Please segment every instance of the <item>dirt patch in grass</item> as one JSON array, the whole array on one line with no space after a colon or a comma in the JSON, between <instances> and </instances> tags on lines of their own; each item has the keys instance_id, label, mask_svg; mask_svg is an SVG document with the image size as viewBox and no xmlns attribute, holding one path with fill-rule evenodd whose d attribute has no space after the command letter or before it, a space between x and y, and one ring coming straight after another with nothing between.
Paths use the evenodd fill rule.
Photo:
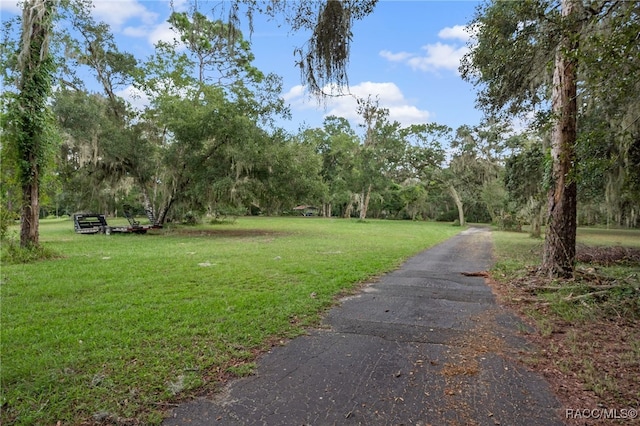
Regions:
<instances>
[{"instance_id":1,"label":"dirt patch in grass","mask_svg":"<svg viewBox=\"0 0 640 426\"><path fill-rule=\"evenodd\" d=\"M640 248L624 247L620 246L612 247L604 247L586 246L582 245L577 247L576 260L579 262L589 263L595 265L600 265L609 266L617 264L626 264L633 263L640 264Z\"/></svg>"},{"instance_id":2,"label":"dirt patch in grass","mask_svg":"<svg viewBox=\"0 0 640 426\"><path fill-rule=\"evenodd\" d=\"M201 229L193 228L195 229L181 227L167 231L167 235L202 237L240 238L271 237L287 235L286 233L277 231L254 229Z\"/></svg>"},{"instance_id":3,"label":"dirt patch in grass","mask_svg":"<svg viewBox=\"0 0 640 426\"><path fill-rule=\"evenodd\" d=\"M544 375L567 410L591 410L602 418L572 418L571 414L565 422L570 425L615 424L629 424L639 420L620 416L640 408L640 389L637 384L640 373L640 291L637 273L618 279L601 275L596 266L622 263L636 267L640 262L640 250L620 247L599 248L595 247L581 247L578 254L581 261L588 260L590 264L577 269L573 279L553 280L537 275L533 269L523 277L508 281L497 276L487 280L501 304L511 307L522 319L536 330L527 337L538 346L539 351L523 360L531 369ZM618 419L602 417L603 412L617 415Z\"/></svg>"}]
</instances>

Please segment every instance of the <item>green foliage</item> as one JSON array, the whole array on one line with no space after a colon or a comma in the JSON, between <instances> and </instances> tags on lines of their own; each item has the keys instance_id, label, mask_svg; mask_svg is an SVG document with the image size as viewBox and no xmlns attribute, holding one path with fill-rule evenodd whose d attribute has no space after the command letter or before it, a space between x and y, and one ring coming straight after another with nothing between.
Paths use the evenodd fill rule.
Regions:
<instances>
[{"instance_id":1,"label":"green foliage","mask_svg":"<svg viewBox=\"0 0 640 426\"><path fill-rule=\"evenodd\" d=\"M534 143L520 152L506 159L504 181L505 189L509 192L509 196L514 200L522 204L526 203L530 197L539 197L544 193L544 189L540 182L543 182L544 159L545 158L539 143Z\"/></svg>"},{"instance_id":2,"label":"green foliage","mask_svg":"<svg viewBox=\"0 0 640 426\"><path fill-rule=\"evenodd\" d=\"M56 258L59 256L56 252L47 246L39 245L30 245L26 247L22 247L19 241L9 236L7 231L3 231L6 233L1 237L2 245L0 261L5 265L26 264L44 260L48 260Z\"/></svg>"},{"instance_id":3,"label":"green foliage","mask_svg":"<svg viewBox=\"0 0 640 426\"><path fill-rule=\"evenodd\" d=\"M512 155L506 161L503 183L508 194L512 219L515 229L520 229L523 223L530 224L530 235L538 239L541 234L542 217L549 185L547 181L550 171L550 156L543 153L540 141L533 139L525 139L521 151Z\"/></svg>"},{"instance_id":4,"label":"green foliage","mask_svg":"<svg viewBox=\"0 0 640 426\"><path fill-rule=\"evenodd\" d=\"M4 200L0 204L0 242L7 240L9 236L9 227L15 223L16 217L16 213L7 209Z\"/></svg>"},{"instance_id":5,"label":"green foliage","mask_svg":"<svg viewBox=\"0 0 640 426\"><path fill-rule=\"evenodd\" d=\"M551 111L551 76L555 55L564 34L574 47L566 54L577 63L579 87L577 119L578 127L577 141L569 143L577 152L576 169L565 173L578 183L578 198L582 202L580 218L590 223L604 222L637 227L639 199L637 192L628 190L638 174L636 167L630 167L632 149L640 138L640 123L637 112L640 108L636 94L640 88L636 75L640 70L640 44L636 41L640 28L640 7L638 2L572 2L578 10L572 18L560 16L560 3L546 0L527 0L515 2L490 2L480 7L470 25L476 28L478 42L462 61L462 77L479 87L478 102L489 114L513 116L536 112L541 130L549 132L548 124L557 119ZM545 188L552 188L550 155L543 180Z\"/></svg>"},{"instance_id":6,"label":"green foliage","mask_svg":"<svg viewBox=\"0 0 640 426\"><path fill-rule=\"evenodd\" d=\"M199 13L174 13L170 18L188 49L182 53L176 45L159 42L155 55L141 65L129 54L119 50L107 25L95 21L86 6L74 3L68 19L78 34L65 34L64 41L70 60L63 69L70 76L56 95L55 106L59 125L67 135L58 159L63 192L56 202L62 202L65 212L88 208L114 212L122 201L132 199L154 212L161 222L172 217L182 220L188 211L199 217L216 209L216 204L237 205L258 202L262 176L256 177L254 172L260 169L271 152L264 148L269 142L269 136L257 124L269 125L274 114L286 114L287 110L278 95L281 91L279 77L263 74L252 65L253 57L249 45L233 25L211 20ZM143 91L152 102L141 115L118 97L116 90L130 84ZM104 90L104 95L90 94L72 77L74 69L88 67Z\"/></svg>"},{"instance_id":7,"label":"green foliage","mask_svg":"<svg viewBox=\"0 0 640 426\"><path fill-rule=\"evenodd\" d=\"M189 52L193 55L197 68L197 78L200 83L208 83L213 81L217 84L232 84L244 78L259 83L264 79L264 74L250 64L255 56L251 53L249 43L243 39L242 34L232 23L224 23L219 20L211 21L204 15L194 10L191 16L184 12L173 12L168 21L178 32L182 41L188 48ZM217 70L218 76L214 77L206 75L209 70Z\"/></svg>"},{"instance_id":8,"label":"green foliage","mask_svg":"<svg viewBox=\"0 0 640 426\"><path fill-rule=\"evenodd\" d=\"M637 133L638 125L630 126L631 122L637 118L638 99L636 95L639 85L638 80L630 77L640 73L640 46L637 40L637 35L640 31L640 5L636 2L608 2L600 1L592 5L587 10L586 30L581 41L582 47L578 53L583 67L582 77L589 89L583 98L586 104L585 113L599 115L601 121L611 121L622 124L622 127L614 130L617 134L621 129L623 133L632 128Z\"/></svg>"},{"instance_id":9,"label":"green foliage","mask_svg":"<svg viewBox=\"0 0 640 426\"><path fill-rule=\"evenodd\" d=\"M454 151L448 168L442 170L438 177L441 183L456 203L459 221L485 222L492 221L503 226L509 219L508 205L504 191L499 182L502 175L503 152L513 140L507 136L511 129L506 124L487 120L486 122L474 127L463 125L457 129L451 144Z\"/></svg>"},{"instance_id":10,"label":"green foliage","mask_svg":"<svg viewBox=\"0 0 640 426\"><path fill-rule=\"evenodd\" d=\"M15 152L15 160L17 178L22 185L39 178L40 173L34 173L34 170L43 170L49 159L47 154L51 152L52 137L55 133L53 123L53 119L46 104L51 89L53 68L53 61L51 57L47 57L39 65L28 65L36 69L29 69L22 78L22 82L19 88L20 92L13 97L8 103L6 118L2 123L7 126L3 129L3 140L14 147L10 152ZM39 55L39 52L31 54Z\"/></svg>"},{"instance_id":11,"label":"green foliage","mask_svg":"<svg viewBox=\"0 0 640 426\"><path fill-rule=\"evenodd\" d=\"M601 119L608 113L601 107L594 107L592 112L583 116L579 122L582 129L578 139L577 150L578 161L577 168L579 199L583 204L583 211L579 218L587 224L602 223L614 223L620 226L637 226L638 220L636 212L640 203L640 187L635 183L640 180L638 171L640 144L638 137L640 131L631 127L626 131L621 132L616 121Z\"/></svg>"},{"instance_id":12,"label":"green foliage","mask_svg":"<svg viewBox=\"0 0 640 426\"><path fill-rule=\"evenodd\" d=\"M349 48L351 40L351 30L355 20L363 18L372 12L378 0L366 0L364 1L329 1L323 2L303 1L293 7L297 9L290 21L295 30L305 29L310 31L310 38L304 46L296 48L293 53L299 57L298 65L303 79L311 92L318 95L325 94L325 90L330 86L340 89L348 86L347 68L349 57ZM273 1L267 10L271 9L271 13L291 6L285 3Z\"/></svg>"},{"instance_id":13,"label":"green foliage","mask_svg":"<svg viewBox=\"0 0 640 426\"><path fill-rule=\"evenodd\" d=\"M17 77L17 63L19 50L18 45L18 40L15 38L17 33L16 28L19 23L19 18L15 17L11 19L7 19L3 16L2 23L0 49L0 65L1 79L3 87L3 92L2 97L4 97L9 86L6 82L16 81Z\"/></svg>"},{"instance_id":14,"label":"green foliage","mask_svg":"<svg viewBox=\"0 0 640 426\"><path fill-rule=\"evenodd\" d=\"M626 48L632 34L638 34L638 9L634 2L618 2L598 1L587 4L578 0L567 0L559 3L545 0L527 0L515 2L491 2L480 6L471 24L477 31L477 43L463 59L460 69L463 77L479 87L478 103L492 116L504 114L511 116L541 111L550 111L552 160L550 175L554 181L549 190L548 227L542 266L550 276L569 276L574 266L577 187L576 159L577 125L580 117L586 113L589 106L604 104L604 114L592 117L597 120L620 122L619 116L625 117L628 128L636 129L637 118L629 118L629 111L638 111L637 98L626 102L622 110L608 105L609 99L616 99L616 90L621 84L628 90L637 90L634 76L638 66L637 42L630 42L636 47ZM601 78L595 79L589 78L590 73L606 64L611 46L604 50L598 45L601 40L591 34L604 33L604 39L616 40L623 56L616 59L617 54L611 55L620 74L603 85ZM619 198L623 172L619 166L609 181L609 193ZM637 216L634 212L626 223L637 222ZM624 136L617 134L618 144L624 146ZM553 85L550 77L553 68ZM614 95L609 98L608 89Z\"/></svg>"},{"instance_id":15,"label":"green foliage","mask_svg":"<svg viewBox=\"0 0 640 426\"><path fill-rule=\"evenodd\" d=\"M374 217L398 217L406 214L408 218L425 217L430 216L425 205L434 177L444 161L443 145L449 140L451 131L448 127L432 123L425 125L413 125L403 128L396 122L389 122L387 110L378 106L377 100L368 99L359 101L358 111L365 121L363 138L359 143L350 128L342 124L333 116L329 122L325 122L325 132L316 134L313 138L323 138L317 135L327 135L327 140L322 142L320 152L324 157L324 174L331 185L330 189L336 188L334 199L330 201L339 204L341 216L349 216L356 211L363 220L368 214ZM406 188L412 187L416 192L427 191L409 201L400 201L401 194L394 194L399 185ZM395 202L399 201L400 209L388 210Z\"/></svg>"},{"instance_id":16,"label":"green foliage","mask_svg":"<svg viewBox=\"0 0 640 426\"><path fill-rule=\"evenodd\" d=\"M478 100L480 105L493 114L506 111L510 114L524 113L533 110L546 102L551 82L551 70L559 35L559 11L554 9L551 1L543 0L525 0L514 2L498 2L486 3L480 7L470 25L477 29L477 43L463 59L460 69L463 78L479 88Z\"/></svg>"},{"instance_id":17,"label":"green foliage","mask_svg":"<svg viewBox=\"0 0 640 426\"><path fill-rule=\"evenodd\" d=\"M48 106L48 99L51 92L55 64L49 49L56 3L38 0L25 3L22 16L19 52L15 58L2 49L3 65L15 66L14 72L18 77L16 92L3 99L3 116L1 121L3 141L9 147L2 153L10 155L3 163L9 163L9 168L14 175L21 194L20 200L22 215L20 246L27 248L38 246L38 223L39 187L50 159L51 148L56 139L52 116Z\"/></svg>"},{"instance_id":18,"label":"green foliage","mask_svg":"<svg viewBox=\"0 0 640 426\"><path fill-rule=\"evenodd\" d=\"M503 230L508 229L513 229L520 230L514 213L511 208L507 193L500 179L498 178L484 183L481 192L480 197L487 209L491 217L492 223L498 225L499 229Z\"/></svg>"},{"instance_id":19,"label":"green foliage","mask_svg":"<svg viewBox=\"0 0 640 426\"><path fill-rule=\"evenodd\" d=\"M19 217L19 211L21 203L21 187L17 172L17 156L16 145L10 142L9 121L8 123L9 115L5 113L6 109L6 102L10 96L9 92L5 92L0 99L2 102L2 110L0 113L0 134L4 140L0 147L0 183L2 187L2 192L0 195L0 209L2 209L2 217L10 217L12 214Z\"/></svg>"}]
</instances>

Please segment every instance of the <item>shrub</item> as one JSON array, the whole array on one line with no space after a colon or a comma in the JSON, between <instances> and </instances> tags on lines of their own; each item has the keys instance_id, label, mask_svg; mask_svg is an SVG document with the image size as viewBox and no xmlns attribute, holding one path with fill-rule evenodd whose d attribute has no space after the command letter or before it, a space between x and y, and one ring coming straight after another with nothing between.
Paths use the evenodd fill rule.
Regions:
<instances>
[{"instance_id":1,"label":"shrub","mask_svg":"<svg viewBox=\"0 0 640 426\"><path fill-rule=\"evenodd\" d=\"M11 264L29 263L41 260L50 259L57 257L56 253L52 250L41 245L28 247L26 248L21 247L19 241L14 238L4 238L3 241L0 259L2 263Z\"/></svg>"}]
</instances>

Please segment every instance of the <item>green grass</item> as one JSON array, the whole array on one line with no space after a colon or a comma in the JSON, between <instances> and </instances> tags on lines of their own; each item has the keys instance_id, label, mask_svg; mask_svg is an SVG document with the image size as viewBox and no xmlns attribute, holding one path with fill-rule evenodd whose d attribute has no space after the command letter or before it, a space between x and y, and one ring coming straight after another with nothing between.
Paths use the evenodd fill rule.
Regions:
<instances>
[{"instance_id":1,"label":"green grass","mask_svg":"<svg viewBox=\"0 0 640 426\"><path fill-rule=\"evenodd\" d=\"M592 228L578 228L577 243L595 246L615 246L636 247L640 247L640 230L636 229L614 229Z\"/></svg>"},{"instance_id":2,"label":"green grass","mask_svg":"<svg viewBox=\"0 0 640 426\"><path fill-rule=\"evenodd\" d=\"M636 300L634 286L628 283L637 282L640 271L640 266L636 264L615 264L610 266L596 265L577 263L577 271L587 271L587 279L582 279L579 274L572 282L552 281L548 284L558 290L540 291L536 295L548 304L551 312L567 322L587 321L606 315L635 315L640 305ZM502 232L497 231L493 233L496 262L493 269L494 276L504 281L520 279L541 263L544 242L540 239L532 239L525 233ZM640 230L611 230L595 228L578 228L577 245L605 247L609 246L640 247ZM608 292L608 304L596 297L580 299L571 298L595 291L589 276L594 274L607 280L618 280L623 285ZM536 319L543 330L547 329L545 314L533 311L529 314Z\"/></svg>"},{"instance_id":3,"label":"green grass","mask_svg":"<svg viewBox=\"0 0 640 426\"><path fill-rule=\"evenodd\" d=\"M527 267L531 267L541 263L544 240L531 238L527 233L522 233L499 231L494 231L493 236L495 248L495 271L506 276L517 276L525 271ZM611 246L640 247L640 230L634 229L629 230L594 228L579 228L577 232L577 244L593 246ZM615 266L607 269L613 272L617 270Z\"/></svg>"},{"instance_id":4,"label":"green grass","mask_svg":"<svg viewBox=\"0 0 640 426\"><path fill-rule=\"evenodd\" d=\"M1 384L2 424L77 424L98 419L134 419L143 424L159 423L162 404L188 394L191 389L215 389L217 376L228 374L245 375L251 373L256 354L273 342L302 334L305 326L317 324L321 313L334 302L336 297L375 275L394 269L408 257L451 236L461 230L446 224L398 221L357 221L308 218L241 218L235 224L173 228L143 235L76 235L70 220L46 220L41 223L41 242L47 248L59 254L60 258L25 264L3 264L1 274Z\"/></svg>"}]
</instances>

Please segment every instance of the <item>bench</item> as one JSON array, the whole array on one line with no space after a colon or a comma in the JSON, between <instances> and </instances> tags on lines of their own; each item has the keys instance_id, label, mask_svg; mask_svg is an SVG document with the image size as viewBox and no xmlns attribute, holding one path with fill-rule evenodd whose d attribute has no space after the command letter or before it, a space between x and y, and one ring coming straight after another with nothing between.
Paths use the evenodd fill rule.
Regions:
<instances>
[{"instance_id":1,"label":"bench","mask_svg":"<svg viewBox=\"0 0 640 426\"><path fill-rule=\"evenodd\" d=\"M74 214L74 227L76 233L87 234L95 233L104 232L107 227L108 226L104 215L100 214Z\"/></svg>"}]
</instances>

